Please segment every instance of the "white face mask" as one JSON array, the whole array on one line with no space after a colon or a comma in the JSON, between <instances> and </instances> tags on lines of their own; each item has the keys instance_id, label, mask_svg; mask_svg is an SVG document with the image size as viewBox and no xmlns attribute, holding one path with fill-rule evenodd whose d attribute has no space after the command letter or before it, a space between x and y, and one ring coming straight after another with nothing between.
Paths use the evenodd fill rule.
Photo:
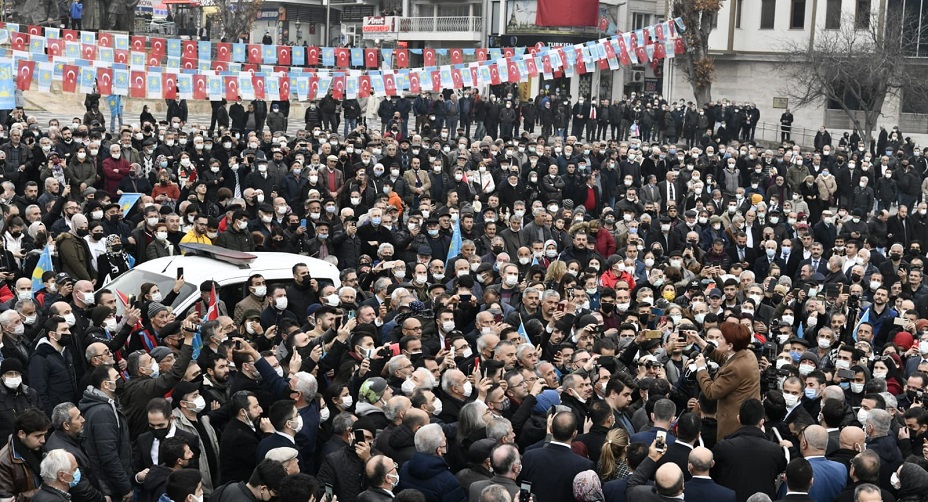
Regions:
<instances>
[{"instance_id":1,"label":"white face mask","mask_svg":"<svg viewBox=\"0 0 928 502\"><path fill-rule=\"evenodd\" d=\"M254 288L254 292L255 296L262 297L266 295L267 290L266 286L261 285L263 286L257 286Z\"/></svg>"},{"instance_id":2,"label":"white face mask","mask_svg":"<svg viewBox=\"0 0 928 502\"><path fill-rule=\"evenodd\" d=\"M161 302L162 300L162 295L160 291L151 294L151 300L154 302Z\"/></svg>"},{"instance_id":3,"label":"white face mask","mask_svg":"<svg viewBox=\"0 0 928 502\"><path fill-rule=\"evenodd\" d=\"M800 397L792 394L783 394L784 400L787 408L791 408L797 405L799 401Z\"/></svg>"},{"instance_id":4,"label":"white face mask","mask_svg":"<svg viewBox=\"0 0 928 502\"><path fill-rule=\"evenodd\" d=\"M327 422L330 417L330 412L328 408L329 407L325 407L320 410L320 418L321 422Z\"/></svg>"},{"instance_id":5,"label":"white face mask","mask_svg":"<svg viewBox=\"0 0 928 502\"><path fill-rule=\"evenodd\" d=\"M286 297L279 297L275 299L275 305L278 310L284 310L287 308L288 304L288 298Z\"/></svg>"},{"instance_id":6,"label":"white face mask","mask_svg":"<svg viewBox=\"0 0 928 502\"><path fill-rule=\"evenodd\" d=\"M4 385L8 388L12 390L18 389L22 383L22 376L18 377L12 377L4 379L3 380Z\"/></svg>"}]
</instances>

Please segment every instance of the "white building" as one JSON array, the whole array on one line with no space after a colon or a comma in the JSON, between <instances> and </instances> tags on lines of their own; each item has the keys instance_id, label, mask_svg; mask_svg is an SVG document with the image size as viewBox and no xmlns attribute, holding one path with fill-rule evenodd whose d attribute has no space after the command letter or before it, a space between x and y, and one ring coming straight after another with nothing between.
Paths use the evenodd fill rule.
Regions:
<instances>
[{"instance_id":1,"label":"white building","mask_svg":"<svg viewBox=\"0 0 928 502\"><path fill-rule=\"evenodd\" d=\"M905 19L920 19L928 14L928 4L922 0L728 0L718 15L717 24L710 36L710 50L715 61L716 77L712 87L712 99L717 100L725 98L737 102L754 102L761 112L757 139L776 140L779 136L776 131L780 116L788 106L794 115L793 138L804 145L810 145L818 128L823 125L829 129L836 142L841 133L851 127L851 122L839 108L823 101L817 105L796 109L786 98L787 80L781 77L784 64L791 64L786 49L790 44L812 44L820 31L836 29L841 22L867 23L877 19L880 7L891 13L905 13ZM904 95L899 99L891 96L883 106L883 118L878 123L888 129L897 124L904 134L924 144L928 141L928 104L907 102ZM668 60L664 66L669 75L663 88L663 94L671 99L693 100L693 94L683 72ZM919 44L915 57L928 57L928 37L923 36L924 44Z\"/></svg>"}]
</instances>

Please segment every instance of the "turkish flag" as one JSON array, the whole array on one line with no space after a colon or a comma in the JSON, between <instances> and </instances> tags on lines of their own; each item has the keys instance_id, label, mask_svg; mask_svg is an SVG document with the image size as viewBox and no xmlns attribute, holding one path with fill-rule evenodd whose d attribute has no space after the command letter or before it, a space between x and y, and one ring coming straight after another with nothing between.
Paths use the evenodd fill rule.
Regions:
<instances>
[{"instance_id":1,"label":"turkish flag","mask_svg":"<svg viewBox=\"0 0 928 502\"><path fill-rule=\"evenodd\" d=\"M609 68L609 60L607 59L602 59L598 60L598 66L600 70L608 70Z\"/></svg>"},{"instance_id":2,"label":"turkish flag","mask_svg":"<svg viewBox=\"0 0 928 502\"><path fill-rule=\"evenodd\" d=\"M146 46L146 37L142 36L132 36L130 40L131 40L131 50L138 52L144 51Z\"/></svg>"},{"instance_id":3,"label":"turkish flag","mask_svg":"<svg viewBox=\"0 0 928 502\"><path fill-rule=\"evenodd\" d=\"M452 69L452 75L453 87L456 89L463 89L463 82L461 74L461 70L457 69Z\"/></svg>"},{"instance_id":4,"label":"turkish flag","mask_svg":"<svg viewBox=\"0 0 928 502\"><path fill-rule=\"evenodd\" d=\"M274 66L273 69L274 73L279 73L277 74L283 73L287 73L289 67L285 66Z\"/></svg>"},{"instance_id":5,"label":"turkish flag","mask_svg":"<svg viewBox=\"0 0 928 502\"><path fill-rule=\"evenodd\" d=\"M315 75L310 78L309 83L309 99L315 99L317 98L319 82L318 84L318 79Z\"/></svg>"},{"instance_id":6,"label":"turkish flag","mask_svg":"<svg viewBox=\"0 0 928 502\"><path fill-rule=\"evenodd\" d=\"M490 64L489 67L492 85L497 85L501 84L501 81L498 68L496 64Z\"/></svg>"},{"instance_id":7,"label":"turkish flag","mask_svg":"<svg viewBox=\"0 0 928 502\"><path fill-rule=\"evenodd\" d=\"M131 80L130 85L130 97L135 98L140 98L144 99L146 96L146 83L145 78L146 72L142 71L132 71L130 77Z\"/></svg>"},{"instance_id":8,"label":"turkish flag","mask_svg":"<svg viewBox=\"0 0 928 502\"><path fill-rule=\"evenodd\" d=\"M47 42L47 49L50 56L56 57L61 56L63 51L63 47L64 41L61 39L48 39Z\"/></svg>"},{"instance_id":9,"label":"turkish flag","mask_svg":"<svg viewBox=\"0 0 928 502\"><path fill-rule=\"evenodd\" d=\"M537 67L534 58L526 58L526 66L529 76L533 78L538 76L538 72Z\"/></svg>"},{"instance_id":10,"label":"turkish flag","mask_svg":"<svg viewBox=\"0 0 928 502\"><path fill-rule=\"evenodd\" d=\"M449 50L450 54L450 57L452 64L463 64L463 53L462 49L457 48L453 48Z\"/></svg>"},{"instance_id":11,"label":"turkish flag","mask_svg":"<svg viewBox=\"0 0 928 502\"><path fill-rule=\"evenodd\" d=\"M615 49L612 43L608 40L603 43L604 50L606 54L606 59L614 59L616 56Z\"/></svg>"},{"instance_id":12,"label":"turkish flag","mask_svg":"<svg viewBox=\"0 0 928 502\"><path fill-rule=\"evenodd\" d=\"M585 62L582 58L578 58L576 61L576 65L575 66L576 70L579 74L583 74L587 73L587 70Z\"/></svg>"},{"instance_id":13,"label":"turkish flag","mask_svg":"<svg viewBox=\"0 0 928 502\"><path fill-rule=\"evenodd\" d=\"M338 76L333 79L332 84L332 95L334 99L342 99L343 97L346 83L345 80L345 76Z\"/></svg>"},{"instance_id":14,"label":"turkish flag","mask_svg":"<svg viewBox=\"0 0 928 502\"><path fill-rule=\"evenodd\" d=\"M252 77L252 84L255 94L256 99L265 99L265 78L254 75Z\"/></svg>"},{"instance_id":15,"label":"turkish flag","mask_svg":"<svg viewBox=\"0 0 928 502\"><path fill-rule=\"evenodd\" d=\"M227 70L227 64L226 62L216 61L212 61L211 67L213 71L223 72Z\"/></svg>"},{"instance_id":16,"label":"turkish flag","mask_svg":"<svg viewBox=\"0 0 928 502\"><path fill-rule=\"evenodd\" d=\"M115 63L120 64L127 64L129 60L129 51L124 49L115 49L114 52L114 59Z\"/></svg>"},{"instance_id":17,"label":"turkish flag","mask_svg":"<svg viewBox=\"0 0 928 502\"><path fill-rule=\"evenodd\" d=\"M486 61L488 58L488 53L486 48L477 48L476 51L476 57L477 61L481 61L479 62Z\"/></svg>"},{"instance_id":18,"label":"turkish flag","mask_svg":"<svg viewBox=\"0 0 928 502\"><path fill-rule=\"evenodd\" d=\"M636 49L636 54L638 58L639 62L643 63L649 61L649 60L645 46L638 46Z\"/></svg>"},{"instance_id":19,"label":"turkish flag","mask_svg":"<svg viewBox=\"0 0 928 502\"><path fill-rule=\"evenodd\" d=\"M97 80L97 86L99 94L104 95L111 95L112 93L113 70L110 68L98 68L96 76Z\"/></svg>"},{"instance_id":20,"label":"turkish flag","mask_svg":"<svg viewBox=\"0 0 928 502\"><path fill-rule=\"evenodd\" d=\"M409 62L408 49L397 49L394 53L395 64L397 68L408 68Z\"/></svg>"},{"instance_id":21,"label":"turkish flag","mask_svg":"<svg viewBox=\"0 0 928 502\"><path fill-rule=\"evenodd\" d=\"M217 61L227 62L231 61L231 54L232 50L231 47L231 43L222 42L217 44Z\"/></svg>"},{"instance_id":22,"label":"turkish flag","mask_svg":"<svg viewBox=\"0 0 928 502\"><path fill-rule=\"evenodd\" d=\"M194 58L183 57L181 60L181 68L187 70L194 70L198 68L198 60Z\"/></svg>"},{"instance_id":23,"label":"turkish flag","mask_svg":"<svg viewBox=\"0 0 928 502\"><path fill-rule=\"evenodd\" d=\"M234 101L238 100L238 86L237 77L233 76L225 76L224 78L225 97L227 101Z\"/></svg>"},{"instance_id":24,"label":"turkish flag","mask_svg":"<svg viewBox=\"0 0 928 502\"><path fill-rule=\"evenodd\" d=\"M608 30L609 22L608 18L605 16L600 16L598 24L598 30L601 31L606 31Z\"/></svg>"},{"instance_id":25,"label":"turkish flag","mask_svg":"<svg viewBox=\"0 0 928 502\"><path fill-rule=\"evenodd\" d=\"M471 74L471 78L472 86L476 87L477 86L478 78L478 71L476 67L470 66L469 70Z\"/></svg>"},{"instance_id":26,"label":"turkish flag","mask_svg":"<svg viewBox=\"0 0 928 502\"><path fill-rule=\"evenodd\" d=\"M519 71L518 66L515 61L510 59L508 62L507 67L509 82L519 82L521 78L520 72Z\"/></svg>"},{"instance_id":27,"label":"turkish flag","mask_svg":"<svg viewBox=\"0 0 928 502\"><path fill-rule=\"evenodd\" d=\"M397 93L395 82L395 76L392 74L385 74L383 77L386 95L391 96L395 96Z\"/></svg>"},{"instance_id":28,"label":"turkish flag","mask_svg":"<svg viewBox=\"0 0 928 502\"><path fill-rule=\"evenodd\" d=\"M686 45L684 40L682 36L678 36L678 37L674 39L674 53L677 55L682 54L686 52Z\"/></svg>"},{"instance_id":29,"label":"turkish flag","mask_svg":"<svg viewBox=\"0 0 928 502\"><path fill-rule=\"evenodd\" d=\"M262 62L261 51L261 46L257 44L247 44L247 62L254 64L259 64Z\"/></svg>"},{"instance_id":30,"label":"turkish flag","mask_svg":"<svg viewBox=\"0 0 928 502\"><path fill-rule=\"evenodd\" d=\"M286 76L280 78L280 87L279 92L281 101L290 101L290 91L291 85L290 78Z\"/></svg>"},{"instance_id":31,"label":"turkish flag","mask_svg":"<svg viewBox=\"0 0 928 502\"><path fill-rule=\"evenodd\" d=\"M29 34L20 32L14 32L10 34L11 38L11 49L14 51L25 51L28 49L30 37Z\"/></svg>"},{"instance_id":32,"label":"turkish flag","mask_svg":"<svg viewBox=\"0 0 928 502\"><path fill-rule=\"evenodd\" d=\"M242 71L248 72L254 74L252 73L257 73L258 67L258 65L252 64L246 64L242 66Z\"/></svg>"},{"instance_id":33,"label":"turkish flag","mask_svg":"<svg viewBox=\"0 0 928 502\"><path fill-rule=\"evenodd\" d=\"M182 57L189 58L197 59L197 51L198 53L197 45L197 41L193 40L182 40L183 46L183 50Z\"/></svg>"},{"instance_id":34,"label":"turkish flag","mask_svg":"<svg viewBox=\"0 0 928 502\"><path fill-rule=\"evenodd\" d=\"M418 73L411 73L409 77L410 87L410 92L417 95L420 91L420 82Z\"/></svg>"},{"instance_id":35,"label":"turkish flag","mask_svg":"<svg viewBox=\"0 0 928 502\"><path fill-rule=\"evenodd\" d=\"M96 46L88 44L82 44L81 50L82 58L91 61L95 59L96 53Z\"/></svg>"},{"instance_id":36,"label":"turkish flag","mask_svg":"<svg viewBox=\"0 0 928 502\"><path fill-rule=\"evenodd\" d=\"M63 74L62 89L64 92L73 93L76 91L78 75L78 67L73 65L63 65Z\"/></svg>"},{"instance_id":37,"label":"turkish flag","mask_svg":"<svg viewBox=\"0 0 928 502\"><path fill-rule=\"evenodd\" d=\"M106 48L111 48L113 43L113 36L111 33L103 32L99 32L97 40L98 40L98 46Z\"/></svg>"},{"instance_id":38,"label":"turkish flag","mask_svg":"<svg viewBox=\"0 0 928 502\"><path fill-rule=\"evenodd\" d=\"M631 64L631 62L626 45L623 38L619 37L618 40L619 51L618 52L619 59L621 64L626 66Z\"/></svg>"},{"instance_id":39,"label":"turkish flag","mask_svg":"<svg viewBox=\"0 0 928 502\"><path fill-rule=\"evenodd\" d=\"M666 58L666 50L663 43L655 43L654 46L654 60L658 60Z\"/></svg>"},{"instance_id":40,"label":"turkish flag","mask_svg":"<svg viewBox=\"0 0 928 502\"><path fill-rule=\"evenodd\" d=\"M62 30L61 35L62 33L62 38L66 41L75 41L79 39L79 33L75 30Z\"/></svg>"},{"instance_id":41,"label":"turkish flag","mask_svg":"<svg viewBox=\"0 0 928 502\"><path fill-rule=\"evenodd\" d=\"M359 98L365 98L370 96L370 77L366 75L362 75L359 79ZM410 75L410 82L413 76Z\"/></svg>"},{"instance_id":42,"label":"turkish flag","mask_svg":"<svg viewBox=\"0 0 928 502\"><path fill-rule=\"evenodd\" d=\"M364 48L365 58L365 68L377 68L378 64L377 48Z\"/></svg>"},{"instance_id":43,"label":"turkish flag","mask_svg":"<svg viewBox=\"0 0 928 502\"><path fill-rule=\"evenodd\" d=\"M350 50L347 48L337 48L333 51L335 52L336 64L339 67L344 68L348 68L350 65Z\"/></svg>"},{"instance_id":44,"label":"turkish flag","mask_svg":"<svg viewBox=\"0 0 928 502\"><path fill-rule=\"evenodd\" d=\"M20 59L19 62L17 82L18 89L23 90L29 90L32 82L35 68L35 61Z\"/></svg>"},{"instance_id":45,"label":"turkish flag","mask_svg":"<svg viewBox=\"0 0 928 502\"><path fill-rule=\"evenodd\" d=\"M503 49L503 53L504 57L508 58L513 57L515 53L513 48L511 47L506 47L504 48Z\"/></svg>"},{"instance_id":46,"label":"turkish flag","mask_svg":"<svg viewBox=\"0 0 928 502\"><path fill-rule=\"evenodd\" d=\"M277 59L279 65L288 66L291 64L291 48L288 46L281 46L283 45L277 47Z\"/></svg>"},{"instance_id":47,"label":"turkish flag","mask_svg":"<svg viewBox=\"0 0 928 502\"><path fill-rule=\"evenodd\" d=\"M150 55L156 55L160 58L165 54L166 48L166 40L163 38L150 38Z\"/></svg>"},{"instance_id":48,"label":"turkish flag","mask_svg":"<svg viewBox=\"0 0 928 502\"><path fill-rule=\"evenodd\" d=\"M175 74L167 73L162 73L162 98L167 99L176 99L177 95L177 83L176 81L177 77Z\"/></svg>"},{"instance_id":49,"label":"turkish flag","mask_svg":"<svg viewBox=\"0 0 928 502\"><path fill-rule=\"evenodd\" d=\"M193 93L193 98L196 100L203 100L207 99L208 87L207 76L202 74L195 74L192 79Z\"/></svg>"},{"instance_id":50,"label":"turkish flag","mask_svg":"<svg viewBox=\"0 0 928 502\"><path fill-rule=\"evenodd\" d=\"M161 65L161 56L157 55L149 55L147 59L147 66L156 67L162 66Z\"/></svg>"},{"instance_id":51,"label":"turkish flag","mask_svg":"<svg viewBox=\"0 0 928 502\"><path fill-rule=\"evenodd\" d=\"M543 72L547 74L553 73L552 72L552 66L550 58L548 55L544 55L543 57L542 55L543 67Z\"/></svg>"},{"instance_id":52,"label":"turkish flag","mask_svg":"<svg viewBox=\"0 0 928 502\"><path fill-rule=\"evenodd\" d=\"M435 66L436 62L436 58L434 49L428 48L423 49L424 66L428 67L429 66Z\"/></svg>"},{"instance_id":53,"label":"turkish flag","mask_svg":"<svg viewBox=\"0 0 928 502\"><path fill-rule=\"evenodd\" d=\"M441 87L440 71L436 70L431 72L430 77L431 75L432 86L433 92L440 91Z\"/></svg>"},{"instance_id":54,"label":"turkish flag","mask_svg":"<svg viewBox=\"0 0 928 502\"><path fill-rule=\"evenodd\" d=\"M664 27L663 23L661 23L655 26L655 32L656 36L659 41L664 41L665 36Z\"/></svg>"},{"instance_id":55,"label":"turkish flag","mask_svg":"<svg viewBox=\"0 0 928 502\"><path fill-rule=\"evenodd\" d=\"M317 65L319 58L319 48L314 46L310 46L306 51L307 59L307 65Z\"/></svg>"},{"instance_id":56,"label":"turkish flag","mask_svg":"<svg viewBox=\"0 0 928 502\"><path fill-rule=\"evenodd\" d=\"M43 31L42 27L34 25L29 25L27 28L27 33L31 36L42 36L43 32Z\"/></svg>"},{"instance_id":57,"label":"turkish flag","mask_svg":"<svg viewBox=\"0 0 928 502\"><path fill-rule=\"evenodd\" d=\"M585 27L596 26L599 18L599 0L539 0L537 4L536 18L535 22L537 26L576 27Z\"/></svg>"}]
</instances>

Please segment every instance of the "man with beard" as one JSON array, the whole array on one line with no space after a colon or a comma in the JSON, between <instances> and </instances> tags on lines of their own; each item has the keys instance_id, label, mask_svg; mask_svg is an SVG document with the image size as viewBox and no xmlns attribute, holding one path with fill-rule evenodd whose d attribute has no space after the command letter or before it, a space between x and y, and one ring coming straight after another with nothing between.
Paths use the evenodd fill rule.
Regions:
<instances>
[{"instance_id":1,"label":"man with beard","mask_svg":"<svg viewBox=\"0 0 928 502\"><path fill-rule=\"evenodd\" d=\"M85 419L78 408L73 403L65 402L55 406L52 415L52 424L54 431L45 443L48 451L63 449L74 456L81 471L82 477L75 487L70 488L69 493L73 502L104 502L104 496L97 488L97 480L92 467L91 461L82 443Z\"/></svg>"},{"instance_id":2,"label":"man with beard","mask_svg":"<svg viewBox=\"0 0 928 502\"><path fill-rule=\"evenodd\" d=\"M205 371L201 388L201 393L206 401L206 409L212 409L214 402L219 403L219 406L225 406L229 400L229 368L228 359L218 353L213 353L199 359L198 360L201 370Z\"/></svg>"},{"instance_id":3,"label":"man with beard","mask_svg":"<svg viewBox=\"0 0 928 502\"><path fill-rule=\"evenodd\" d=\"M31 408L22 412L17 418L13 427L14 432L0 452L0 491L8 494L17 502L31 499L39 487L40 464L43 454L46 435L51 424L49 419L40 409Z\"/></svg>"}]
</instances>

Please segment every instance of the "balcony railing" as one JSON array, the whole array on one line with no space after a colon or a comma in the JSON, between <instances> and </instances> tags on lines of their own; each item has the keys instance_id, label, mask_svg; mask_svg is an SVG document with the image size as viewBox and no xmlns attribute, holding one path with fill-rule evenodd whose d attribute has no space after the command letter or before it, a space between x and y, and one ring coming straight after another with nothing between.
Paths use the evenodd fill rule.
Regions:
<instances>
[{"instance_id":1,"label":"balcony railing","mask_svg":"<svg viewBox=\"0 0 928 502\"><path fill-rule=\"evenodd\" d=\"M477 32L481 31L482 21L482 17L462 16L448 16L446 17L413 17L401 18L399 32L404 33L429 32Z\"/></svg>"}]
</instances>

